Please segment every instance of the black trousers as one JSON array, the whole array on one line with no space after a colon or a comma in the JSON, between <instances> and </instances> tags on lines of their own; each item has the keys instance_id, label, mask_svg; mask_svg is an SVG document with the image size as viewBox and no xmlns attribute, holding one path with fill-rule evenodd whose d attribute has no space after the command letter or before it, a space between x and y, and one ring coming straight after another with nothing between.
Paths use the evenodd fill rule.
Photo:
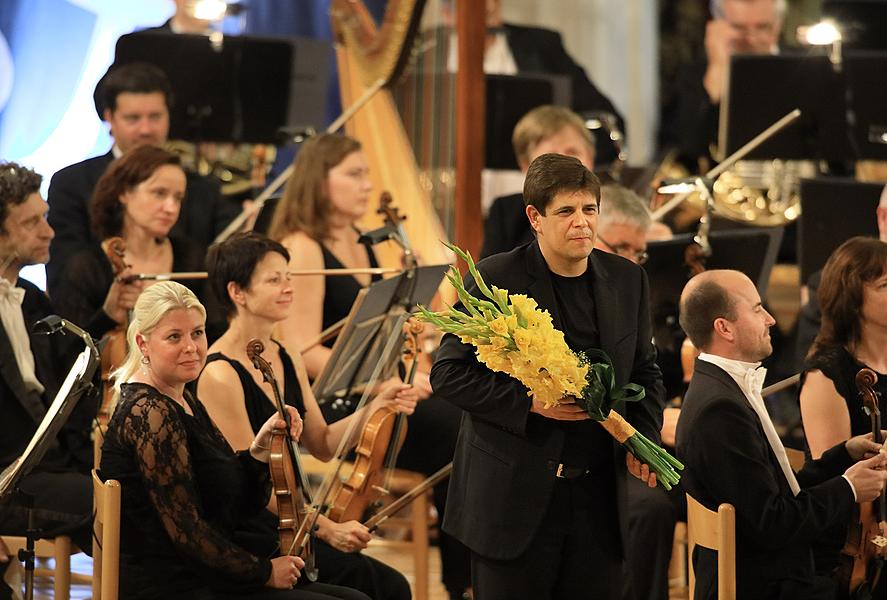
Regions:
<instances>
[{"instance_id":1,"label":"black trousers","mask_svg":"<svg viewBox=\"0 0 887 600\"><path fill-rule=\"evenodd\" d=\"M374 600L411 600L411 591L408 582L400 572L378 560L360 553L344 553L319 540L314 540L313 547L320 579L319 583L353 588L362 592ZM271 556L276 554L278 549L277 527L278 523L277 517L269 511L264 510L242 525L235 535L236 542L257 556ZM300 584L298 590L314 589L306 585Z\"/></svg>"},{"instance_id":2,"label":"black trousers","mask_svg":"<svg viewBox=\"0 0 887 600\"><path fill-rule=\"evenodd\" d=\"M677 521L686 519L686 503L683 490L679 484L669 492L660 487L651 488L630 474L626 474L628 505L628 534L626 538L626 550L624 600L668 600L668 569L673 546L674 528Z\"/></svg>"},{"instance_id":3,"label":"black trousers","mask_svg":"<svg viewBox=\"0 0 887 600\"><path fill-rule=\"evenodd\" d=\"M573 480L557 479L551 500L542 523L526 551L514 560L495 560L471 553L472 580L475 600L573 600L581 598L600 600L615 600L620 598L622 583L622 556L619 539L618 520L611 503L600 502L597 486L600 482L588 477Z\"/></svg>"},{"instance_id":4,"label":"black trousers","mask_svg":"<svg viewBox=\"0 0 887 600\"><path fill-rule=\"evenodd\" d=\"M90 477L74 471L33 471L22 479L19 485L19 489L33 498L34 514L41 538L51 538L60 535L69 535L77 547L91 555L92 529L92 482ZM12 503L0 505L0 535L24 536L28 527L28 513L26 509L14 503L14 498Z\"/></svg>"}]
</instances>

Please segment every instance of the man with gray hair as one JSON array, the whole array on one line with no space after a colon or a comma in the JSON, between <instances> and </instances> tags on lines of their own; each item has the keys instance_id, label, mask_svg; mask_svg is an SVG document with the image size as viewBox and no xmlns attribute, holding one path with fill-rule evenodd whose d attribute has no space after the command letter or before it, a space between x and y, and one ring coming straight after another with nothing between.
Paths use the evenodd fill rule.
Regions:
<instances>
[{"instance_id":1,"label":"man with gray hair","mask_svg":"<svg viewBox=\"0 0 887 600\"><path fill-rule=\"evenodd\" d=\"M662 133L663 142L677 145L683 157L687 159L710 159L709 146L717 141L720 102L725 88L729 64L732 54L776 54L786 10L786 0L710 0L710 9L713 19L707 23L704 42L705 48L704 60L688 66L678 75L680 94L672 109L666 108L662 123L673 123L673 129ZM694 169L700 165L692 164Z\"/></svg>"},{"instance_id":2,"label":"man with gray hair","mask_svg":"<svg viewBox=\"0 0 887 600\"><path fill-rule=\"evenodd\" d=\"M601 187L601 210L598 220L598 234L595 248L619 255L639 265L645 264L647 257L647 236L652 224L651 215L644 201L632 190L616 184L608 184Z\"/></svg>"}]
</instances>

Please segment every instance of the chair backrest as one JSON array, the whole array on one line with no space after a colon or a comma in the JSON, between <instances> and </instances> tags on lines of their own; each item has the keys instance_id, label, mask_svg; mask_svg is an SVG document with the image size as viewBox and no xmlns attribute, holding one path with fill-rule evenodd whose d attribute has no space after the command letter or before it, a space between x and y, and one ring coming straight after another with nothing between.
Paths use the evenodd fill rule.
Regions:
<instances>
[{"instance_id":1,"label":"chair backrest","mask_svg":"<svg viewBox=\"0 0 887 600\"><path fill-rule=\"evenodd\" d=\"M118 600L120 544L121 486L115 479L102 482L94 468L92 472L95 508L93 560L94 567L93 576L93 600Z\"/></svg>"},{"instance_id":2,"label":"chair backrest","mask_svg":"<svg viewBox=\"0 0 887 600\"><path fill-rule=\"evenodd\" d=\"M718 600L736 600L736 560L735 527L735 508L730 504L724 503L719 506L717 512L709 510L687 493L687 522L688 540L687 545L689 572L689 599L694 598L696 581L692 557L693 550L696 545L717 551L718 555Z\"/></svg>"}]
</instances>

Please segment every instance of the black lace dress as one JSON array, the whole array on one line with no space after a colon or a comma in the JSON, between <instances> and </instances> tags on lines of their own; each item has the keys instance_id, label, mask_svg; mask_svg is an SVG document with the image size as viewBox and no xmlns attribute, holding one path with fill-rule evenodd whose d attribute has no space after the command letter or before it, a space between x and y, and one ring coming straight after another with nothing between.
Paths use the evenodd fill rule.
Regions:
<instances>
[{"instance_id":1,"label":"black lace dress","mask_svg":"<svg viewBox=\"0 0 887 600\"><path fill-rule=\"evenodd\" d=\"M354 588L365 593L375 600L408 600L412 597L408 582L398 571L377 560L359 553L344 553L317 539L314 544L319 572L319 581ZM253 433L257 432L276 410L272 401L256 383L251 374L243 364L221 353L213 353L207 357L207 363L220 360L227 362L236 372L240 380L244 395L245 407ZM285 403L297 409L304 419L305 410L297 373L290 357L283 347L278 344L278 351L283 367L281 394ZM265 545L270 538L272 548L276 540L278 519L272 512L263 510L248 522L249 532L261 532ZM244 535L244 543L258 550L262 547L253 546L256 542L255 535Z\"/></svg>"},{"instance_id":2,"label":"black lace dress","mask_svg":"<svg viewBox=\"0 0 887 600\"><path fill-rule=\"evenodd\" d=\"M855 377L859 370L867 366L854 359L852 354L842 347L820 351L806 360L800 387L803 387L807 372L819 369L835 386L838 393L845 401L850 419L851 437L871 432L871 421L864 411L861 397L855 383ZM846 527L841 527L829 532L814 548L814 555L817 573L825 575L830 574L838 565L840 553L846 538ZM874 387L880 398L887 398L887 374L878 373L878 382ZM887 584L879 583L876 598L887 598ZM887 422L882 415L882 430Z\"/></svg>"},{"instance_id":3,"label":"black lace dress","mask_svg":"<svg viewBox=\"0 0 887 600\"><path fill-rule=\"evenodd\" d=\"M236 598L288 600L362 596L315 594L306 590L274 590L263 587L271 572L271 559L254 555L232 541L237 524L264 509L270 493L267 465L252 458L248 452L234 453L210 419L202 405L185 393L191 416L179 404L149 385L135 383L122 385L120 401L109 424L102 451L101 472L103 479L117 479L122 487L121 554L120 590L122 599L193 599Z\"/></svg>"}]
</instances>

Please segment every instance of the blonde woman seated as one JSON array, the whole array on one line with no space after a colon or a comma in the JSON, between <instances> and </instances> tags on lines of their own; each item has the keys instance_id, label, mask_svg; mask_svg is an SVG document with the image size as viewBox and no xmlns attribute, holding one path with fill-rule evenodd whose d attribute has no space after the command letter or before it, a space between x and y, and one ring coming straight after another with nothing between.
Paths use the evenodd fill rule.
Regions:
<instances>
[{"instance_id":1,"label":"blonde woman seated","mask_svg":"<svg viewBox=\"0 0 887 600\"><path fill-rule=\"evenodd\" d=\"M175 599L324 600L332 598L366 600L366 596L355 590L315 583L301 584L302 558L287 556L271 558L248 551L233 540L239 524L265 507L270 491L267 465L272 428L286 426L278 417L268 418L242 452L234 453L197 399L184 389L203 370L207 349L204 309L191 290L175 282L161 282L144 290L136 302L128 331L129 351L125 364L114 374L119 400L104 440L100 475L121 481L122 495L120 596L129 599ZM293 436L300 436L303 421L291 410Z\"/></svg>"},{"instance_id":2,"label":"blonde woman seated","mask_svg":"<svg viewBox=\"0 0 887 600\"><path fill-rule=\"evenodd\" d=\"M364 421L367 415L386 405L409 415L416 405L417 393L409 386L399 383L386 386L369 407L331 425L327 424L312 393L301 357L297 354L292 356L272 338L273 328L288 316L294 299L293 286L288 275L290 255L282 245L256 233L238 234L210 249L208 260L210 282L216 295L229 313L230 328L210 349L206 367L198 382L198 395L230 444L236 449L247 448L262 424L276 412L272 388L253 366L246 352L248 341L259 338L266 348L263 357L271 363L285 403L298 411L304 422L301 443L316 457L326 461L332 457L351 421ZM410 600L410 588L402 574L378 561L360 554L372 537L367 528L355 521L336 523L322 516L318 522L316 550L320 581L355 587L377 600ZM264 515L252 520L253 530L264 529L272 538L276 535L277 517L266 511Z\"/></svg>"}]
</instances>

